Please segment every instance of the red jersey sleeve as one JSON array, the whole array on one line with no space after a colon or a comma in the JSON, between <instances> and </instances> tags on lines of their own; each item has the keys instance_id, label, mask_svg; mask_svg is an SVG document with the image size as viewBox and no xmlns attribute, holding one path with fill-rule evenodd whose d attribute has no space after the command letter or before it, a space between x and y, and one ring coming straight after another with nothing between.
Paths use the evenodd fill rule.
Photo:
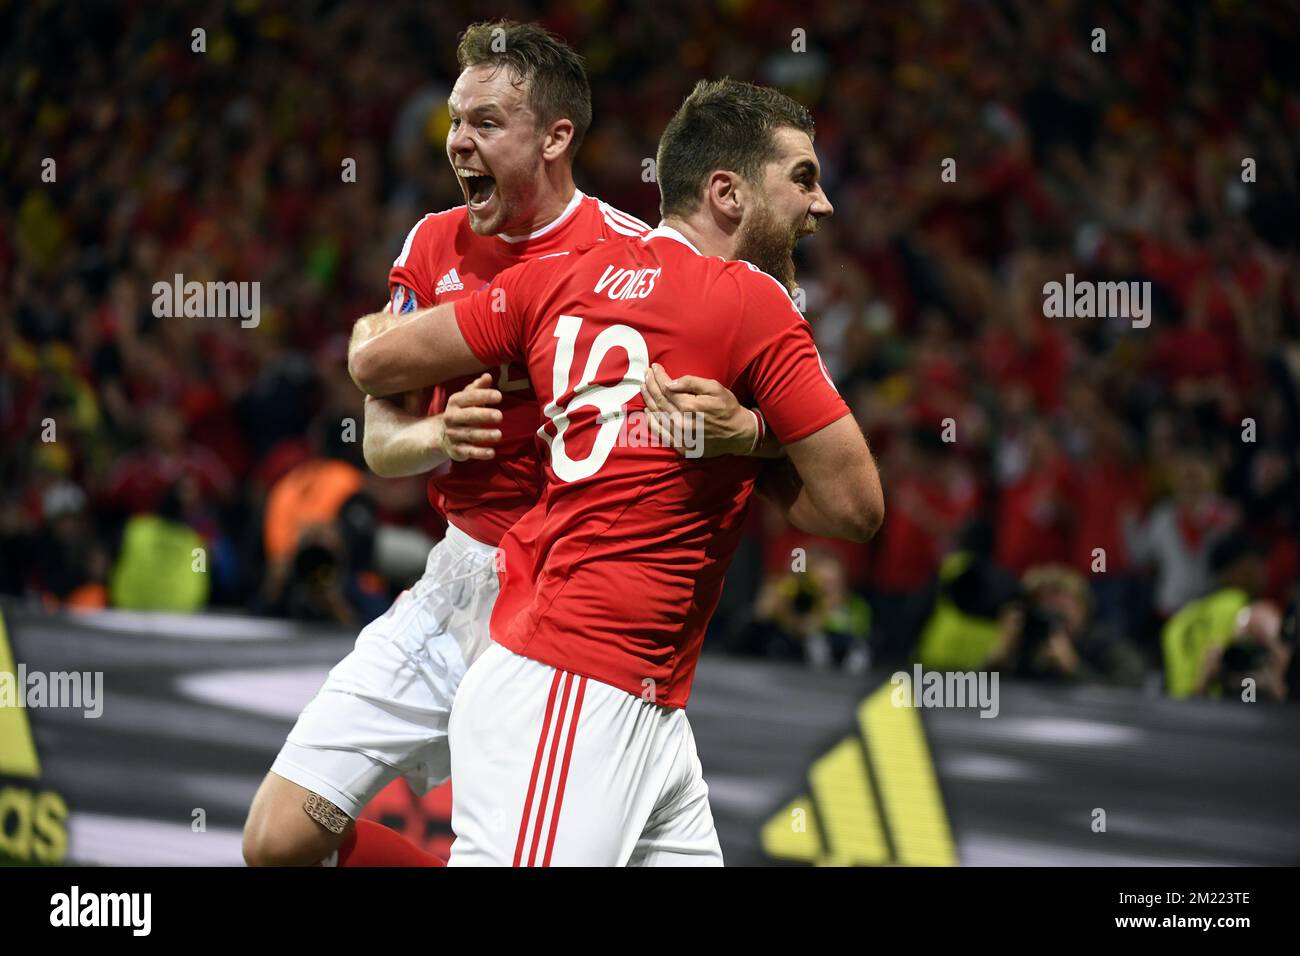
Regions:
<instances>
[{"instance_id":1,"label":"red jersey sleeve","mask_svg":"<svg viewBox=\"0 0 1300 956\"><path fill-rule=\"evenodd\" d=\"M754 270L738 273L745 319L740 344L739 379L745 383L775 435L784 445L805 438L849 413L849 409L833 384L815 346L810 326L778 283L765 273Z\"/></svg>"},{"instance_id":2,"label":"red jersey sleeve","mask_svg":"<svg viewBox=\"0 0 1300 956\"><path fill-rule=\"evenodd\" d=\"M429 264L434 259L430 254L439 241L439 218L437 214L428 214L415 224L406 237L401 251L390 270L389 277L390 311L400 314L431 306L434 302L435 277L430 274Z\"/></svg>"}]
</instances>

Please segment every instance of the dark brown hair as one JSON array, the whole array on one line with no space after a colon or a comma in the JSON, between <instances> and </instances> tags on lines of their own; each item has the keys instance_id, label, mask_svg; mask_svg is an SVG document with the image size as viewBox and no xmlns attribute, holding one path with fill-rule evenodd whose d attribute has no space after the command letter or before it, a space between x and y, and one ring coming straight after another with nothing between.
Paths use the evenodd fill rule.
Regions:
<instances>
[{"instance_id":1,"label":"dark brown hair","mask_svg":"<svg viewBox=\"0 0 1300 956\"><path fill-rule=\"evenodd\" d=\"M528 102L539 127L543 128L560 118L568 118L575 126L569 158L576 153L590 125L592 112L590 87L581 56L557 36L539 25L503 19L470 25L460 36L457 57L461 70L484 65L508 68L514 85L520 87L527 82Z\"/></svg>"},{"instance_id":2,"label":"dark brown hair","mask_svg":"<svg viewBox=\"0 0 1300 956\"><path fill-rule=\"evenodd\" d=\"M814 123L808 110L778 90L724 78L716 81L700 80L667 125L658 148L656 171L661 194L661 212L663 216L688 214L696 210L709 175L719 169L730 170L752 181L759 177L765 164L773 159L777 150L772 131L787 126L814 135Z\"/></svg>"}]
</instances>

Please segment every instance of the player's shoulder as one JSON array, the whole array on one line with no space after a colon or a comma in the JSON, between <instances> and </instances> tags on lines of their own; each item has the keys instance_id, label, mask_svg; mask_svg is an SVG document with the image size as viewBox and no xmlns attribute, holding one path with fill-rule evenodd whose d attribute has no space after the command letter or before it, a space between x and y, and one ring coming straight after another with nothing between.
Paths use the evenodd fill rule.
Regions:
<instances>
[{"instance_id":1,"label":"player's shoulder","mask_svg":"<svg viewBox=\"0 0 1300 956\"><path fill-rule=\"evenodd\" d=\"M613 206L597 197L584 194L582 204L584 211L603 233L608 238L625 237L629 238L643 236L651 230L650 226L642 220Z\"/></svg>"},{"instance_id":2,"label":"player's shoulder","mask_svg":"<svg viewBox=\"0 0 1300 956\"><path fill-rule=\"evenodd\" d=\"M530 260L536 262L547 260L556 265L562 265L577 269L583 264L590 265L598 260L602 261L626 258L628 247L642 243L648 233L634 232L629 234L609 232L596 229L594 235L590 232L564 250Z\"/></svg>"},{"instance_id":3,"label":"player's shoulder","mask_svg":"<svg viewBox=\"0 0 1300 956\"><path fill-rule=\"evenodd\" d=\"M520 261L503 270L493 282L497 285L509 285L541 291L566 273L571 265L580 254L580 248L575 248L541 255Z\"/></svg>"},{"instance_id":4,"label":"player's shoulder","mask_svg":"<svg viewBox=\"0 0 1300 956\"><path fill-rule=\"evenodd\" d=\"M414 250L427 244L440 242L459 232L468 225L467 207L462 204L445 210L427 213L414 224L407 234L401 251L394 263L394 268L406 265Z\"/></svg>"},{"instance_id":5,"label":"player's shoulder","mask_svg":"<svg viewBox=\"0 0 1300 956\"><path fill-rule=\"evenodd\" d=\"M591 240L567 249L529 259L511 267L503 276L510 275L508 282L533 294L545 296L564 289L579 295L589 293L601 275L611 267L630 267L636 264L638 257L636 247L643 243L640 235Z\"/></svg>"},{"instance_id":6,"label":"player's shoulder","mask_svg":"<svg viewBox=\"0 0 1300 956\"><path fill-rule=\"evenodd\" d=\"M722 260L722 273L733 282L738 292L748 304L787 309L799 318L804 318L796 307L788 291L774 276L745 260Z\"/></svg>"}]
</instances>

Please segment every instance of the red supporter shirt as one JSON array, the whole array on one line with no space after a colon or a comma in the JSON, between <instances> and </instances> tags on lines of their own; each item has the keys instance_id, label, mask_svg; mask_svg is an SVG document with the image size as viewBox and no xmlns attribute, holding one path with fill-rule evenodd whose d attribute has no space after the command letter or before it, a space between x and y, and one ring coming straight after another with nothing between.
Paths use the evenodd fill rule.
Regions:
<instances>
[{"instance_id":1,"label":"red supporter shirt","mask_svg":"<svg viewBox=\"0 0 1300 956\"><path fill-rule=\"evenodd\" d=\"M644 234L650 228L644 223L576 190L567 208L555 221L527 237L479 236L470 227L465 206L427 215L412 229L390 272L390 310L400 313L464 298L487 285L498 273L520 262L604 240ZM502 393L502 438L493 461L447 462L433 472L428 481L428 501L451 523L481 542L495 546L503 535L537 500L542 480L535 438L538 416L537 399L522 364L493 363L495 385ZM434 391L428 414L437 414L445 408L447 397L471 383L477 374L446 382Z\"/></svg>"},{"instance_id":2,"label":"red supporter shirt","mask_svg":"<svg viewBox=\"0 0 1300 956\"><path fill-rule=\"evenodd\" d=\"M1068 493L1074 512L1071 552L1073 566L1085 574L1092 574L1096 548L1101 548L1106 557L1106 573L1121 574L1130 571L1130 560L1124 527L1124 513L1129 510L1139 515L1146 493L1145 477L1139 468L1127 465L1117 459L1098 455L1089 464L1086 470L1079 469L1068 476Z\"/></svg>"},{"instance_id":3,"label":"red supporter shirt","mask_svg":"<svg viewBox=\"0 0 1300 956\"><path fill-rule=\"evenodd\" d=\"M1041 467L1033 467L1020 478L1003 489L998 519L996 558L1001 565L1019 575L1038 564L1067 563L1071 555L1067 523L1072 503L1069 498L1070 478L1068 466L1063 456L1057 456Z\"/></svg>"},{"instance_id":4,"label":"red supporter shirt","mask_svg":"<svg viewBox=\"0 0 1300 956\"><path fill-rule=\"evenodd\" d=\"M669 447L655 447L647 435L639 389L650 362L660 362L670 375L692 374L719 380L746 406L758 406L781 442L798 441L850 413L822 366L809 327L777 281L746 263L702 256L678 231L662 226L640 239L605 243L529 263L502 273L487 290L457 303L456 318L469 348L488 366L523 356L545 415L537 434L549 446L541 500L500 542L505 559L502 586L492 619L492 637L510 650L560 669L584 675L669 707L685 707L704 633L740 535L759 460L750 457L682 458Z\"/></svg>"},{"instance_id":5,"label":"red supporter shirt","mask_svg":"<svg viewBox=\"0 0 1300 956\"><path fill-rule=\"evenodd\" d=\"M938 572L944 555L951 546L957 530L977 508L975 489L964 483L952 484L939 475L919 473L895 478L890 482L891 510L889 525L878 546L873 582L879 590L892 594L917 591L928 585ZM928 512L929 521L922 516Z\"/></svg>"}]
</instances>

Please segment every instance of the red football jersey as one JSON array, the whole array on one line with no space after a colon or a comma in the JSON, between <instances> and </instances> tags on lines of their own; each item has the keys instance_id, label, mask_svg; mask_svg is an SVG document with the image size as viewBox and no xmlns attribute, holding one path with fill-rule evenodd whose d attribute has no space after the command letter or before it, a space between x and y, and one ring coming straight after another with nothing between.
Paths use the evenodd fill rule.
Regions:
<instances>
[{"instance_id":1,"label":"red football jersey","mask_svg":"<svg viewBox=\"0 0 1300 956\"><path fill-rule=\"evenodd\" d=\"M465 206L427 215L411 230L390 272L390 310L400 313L463 298L480 289L501 271L522 261L604 240L644 234L650 226L577 190L563 213L549 225L525 237L479 236L470 228ZM481 542L493 545L537 500L542 480L535 435L538 415L537 399L521 364L493 363L495 385L502 393L502 438L492 461L447 462L433 472L428 483L428 501L452 523ZM447 397L472 382L478 376L469 376L445 383L435 390L429 409L430 416L444 410Z\"/></svg>"},{"instance_id":2,"label":"red football jersey","mask_svg":"<svg viewBox=\"0 0 1300 956\"><path fill-rule=\"evenodd\" d=\"M492 638L518 654L599 680L669 707L685 707L707 622L716 606L761 461L751 457L685 458L649 438L639 389L650 362L659 362L671 376L690 374L716 379L731 389L742 404L759 407L782 442L797 441L850 413L822 366L809 327L777 281L747 263L702 256L677 230L661 226L645 236L549 256L503 272L488 289L456 303L456 319L469 347L487 366L523 357L545 415L538 435L550 446L544 465L546 481L539 503L503 539L502 591L492 616Z\"/></svg>"}]
</instances>

